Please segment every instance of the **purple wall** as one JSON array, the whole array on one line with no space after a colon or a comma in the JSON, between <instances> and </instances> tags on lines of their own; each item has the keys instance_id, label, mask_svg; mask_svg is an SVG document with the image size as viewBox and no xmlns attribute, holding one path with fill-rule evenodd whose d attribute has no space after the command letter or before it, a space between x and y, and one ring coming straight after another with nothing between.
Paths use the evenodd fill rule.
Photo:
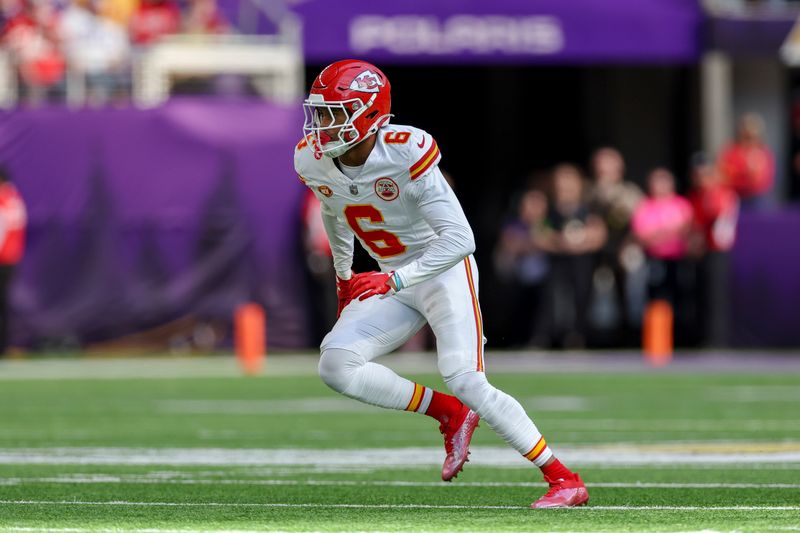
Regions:
<instances>
[{"instance_id":1,"label":"purple wall","mask_svg":"<svg viewBox=\"0 0 800 533\"><path fill-rule=\"evenodd\" d=\"M795 347L800 346L800 206L780 212L744 212L740 219L737 240L732 259L732 299L733 339L736 346L772 346Z\"/></svg>"},{"instance_id":2,"label":"purple wall","mask_svg":"<svg viewBox=\"0 0 800 533\"><path fill-rule=\"evenodd\" d=\"M228 320L239 303L253 299L267 306L270 345L292 347L306 344L302 278L297 268L298 208L303 189L292 168L292 148L301 134L300 106L290 109L259 103L184 99L152 111L128 110L73 111L58 109L7 112L0 115L0 159L8 165L29 209L29 236L26 256L18 270L12 293L12 338L15 343L34 346L71 339L81 343L117 337L187 315Z\"/></svg>"}]
</instances>

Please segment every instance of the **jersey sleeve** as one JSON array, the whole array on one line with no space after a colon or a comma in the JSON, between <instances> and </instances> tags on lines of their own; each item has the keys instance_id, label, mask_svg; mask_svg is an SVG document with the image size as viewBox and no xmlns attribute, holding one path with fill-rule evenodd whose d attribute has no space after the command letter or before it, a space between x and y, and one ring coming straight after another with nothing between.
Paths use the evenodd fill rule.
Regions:
<instances>
[{"instance_id":1,"label":"jersey sleeve","mask_svg":"<svg viewBox=\"0 0 800 533\"><path fill-rule=\"evenodd\" d=\"M408 168L410 180L413 182L421 178L433 170L439 163L441 159L441 154L438 146L434 138L429 134L422 130L416 130L412 135L409 143L408 154L409 168Z\"/></svg>"},{"instance_id":2,"label":"jersey sleeve","mask_svg":"<svg viewBox=\"0 0 800 533\"><path fill-rule=\"evenodd\" d=\"M474 236L458 200L439 169L435 166L425 173L425 178L414 181L409 188L409 195L416 204L421 215L437 235L437 238L429 242L420 257L395 271L396 277L400 282L399 289L415 285L432 278L450 268L475 251Z\"/></svg>"},{"instance_id":3,"label":"jersey sleeve","mask_svg":"<svg viewBox=\"0 0 800 533\"><path fill-rule=\"evenodd\" d=\"M307 157L313 157L309 151L308 139L304 138L296 145L294 153L294 162L295 170L299 178L314 194L319 199L321 206L321 217L330 246L335 270L339 278L350 279L354 249L354 235L346 225L339 219L331 208L326 203L326 198L322 196L318 189L308 182L306 175L311 170Z\"/></svg>"},{"instance_id":4,"label":"jersey sleeve","mask_svg":"<svg viewBox=\"0 0 800 533\"><path fill-rule=\"evenodd\" d=\"M305 173L304 156L304 150L309 150L307 139L303 138L298 143L295 147L293 156L294 166L295 171L300 178L305 184L304 171Z\"/></svg>"},{"instance_id":5,"label":"jersey sleeve","mask_svg":"<svg viewBox=\"0 0 800 533\"><path fill-rule=\"evenodd\" d=\"M349 279L351 275L354 249L354 234L338 219L333 211L321 199L321 213L323 225L327 234L333 258L334 268L338 276L343 279Z\"/></svg>"}]
</instances>

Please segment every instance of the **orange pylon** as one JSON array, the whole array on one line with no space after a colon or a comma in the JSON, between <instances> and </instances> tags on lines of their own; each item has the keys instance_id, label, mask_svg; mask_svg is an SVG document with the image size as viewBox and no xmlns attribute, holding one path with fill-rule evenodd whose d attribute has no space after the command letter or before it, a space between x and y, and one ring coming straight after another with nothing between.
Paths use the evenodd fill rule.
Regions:
<instances>
[{"instance_id":1,"label":"orange pylon","mask_svg":"<svg viewBox=\"0 0 800 533\"><path fill-rule=\"evenodd\" d=\"M667 300L654 300L648 304L645 311L643 333L643 352L645 357L650 364L659 367L665 366L671 362L673 354L673 308Z\"/></svg>"},{"instance_id":2,"label":"orange pylon","mask_svg":"<svg viewBox=\"0 0 800 533\"><path fill-rule=\"evenodd\" d=\"M234 316L235 348L237 358L244 372L249 375L256 375L262 371L266 357L266 315L262 306L253 302L240 305L237 309Z\"/></svg>"}]
</instances>

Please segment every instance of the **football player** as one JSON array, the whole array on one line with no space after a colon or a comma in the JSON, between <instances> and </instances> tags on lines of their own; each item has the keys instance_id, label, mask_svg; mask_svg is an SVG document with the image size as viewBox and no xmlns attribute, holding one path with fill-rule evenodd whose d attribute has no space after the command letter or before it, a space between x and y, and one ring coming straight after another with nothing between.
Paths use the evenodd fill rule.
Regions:
<instances>
[{"instance_id":1,"label":"football player","mask_svg":"<svg viewBox=\"0 0 800 533\"><path fill-rule=\"evenodd\" d=\"M294 162L299 177L321 200L323 221L332 249L339 298L338 321L322 342L319 372L324 382L336 391L360 401L385 408L417 412L435 418L444 437L446 454L441 479L451 481L468 459L470 441L480 419L541 470L550 487L546 494L530 505L535 508L579 506L588 502L588 492L580 477L558 461L535 425L515 399L489 384L484 371L482 321L478 298L478 270L472 254L475 248L473 234L458 200L437 167L442 155L432 135L413 127L390 124L390 83L376 66L359 60L343 60L327 66L314 81L305 103L304 139L295 147ZM405 379L373 360L396 349L428 322L436 338L439 371L453 396ZM380 266L380 272L352 273L354 235Z\"/></svg>"}]
</instances>

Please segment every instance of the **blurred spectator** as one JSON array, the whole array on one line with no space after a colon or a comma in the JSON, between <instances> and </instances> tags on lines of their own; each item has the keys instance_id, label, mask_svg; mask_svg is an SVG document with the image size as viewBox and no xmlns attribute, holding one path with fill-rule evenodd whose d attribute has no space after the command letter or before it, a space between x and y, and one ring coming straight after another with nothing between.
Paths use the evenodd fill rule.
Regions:
<instances>
[{"instance_id":1,"label":"blurred spectator","mask_svg":"<svg viewBox=\"0 0 800 533\"><path fill-rule=\"evenodd\" d=\"M692 159L692 182L693 186L689 198L693 208L695 224L700 234L701 252L727 252L734 246L739 207L739 200L734 190L724 183L718 171L713 162L708 160L704 154L696 154Z\"/></svg>"},{"instance_id":2,"label":"blurred spectator","mask_svg":"<svg viewBox=\"0 0 800 533\"><path fill-rule=\"evenodd\" d=\"M126 31L116 23L97 13L100 0L74 0L62 14L59 25L59 32L70 66L79 76L83 76L86 82L88 103L95 105L105 104L124 87L128 66L130 48Z\"/></svg>"},{"instance_id":3,"label":"blurred spectator","mask_svg":"<svg viewBox=\"0 0 800 533\"><path fill-rule=\"evenodd\" d=\"M631 316L630 310L640 305L629 305L630 298L642 291L626 290L627 286L637 278L628 274L634 274L644 267L643 255L638 244L630 235L630 222L634 211L644 195L638 185L624 180L625 163L621 154L614 148L605 147L595 150L591 160L591 167L594 181L590 199L591 210L602 218L608 230L608 239L597 255L594 276L594 297L592 307L593 324L599 329L607 329L617 327L617 343L620 335L629 336L629 324L637 324L639 320Z\"/></svg>"},{"instance_id":4,"label":"blurred spectator","mask_svg":"<svg viewBox=\"0 0 800 533\"><path fill-rule=\"evenodd\" d=\"M698 293L700 313L705 327L705 343L717 347L726 345L728 333L729 288L728 284L729 276L728 253L735 241L739 206L739 200L734 191L724 184L715 165L702 154L696 154L692 160L692 178L693 186L690 196L699 245L698 250L701 255L700 283Z\"/></svg>"},{"instance_id":5,"label":"blurred spectator","mask_svg":"<svg viewBox=\"0 0 800 533\"><path fill-rule=\"evenodd\" d=\"M215 0L1 0L0 4L2 25L0 44L6 48L19 71L22 98L34 104L57 97L61 100L66 95L72 104L86 103L98 106L128 95L131 82L133 57L165 36L177 34L207 35L229 33L232 27ZM247 77L230 75L215 76L182 76L172 80L173 93L240 95L260 93Z\"/></svg>"},{"instance_id":6,"label":"blurred spectator","mask_svg":"<svg viewBox=\"0 0 800 533\"><path fill-rule=\"evenodd\" d=\"M188 10L183 21L183 32L189 34L220 34L229 32L230 28L227 21L218 7L216 0L190 0Z\"/></svg>"},{"instance_id":7,"label":"blurred spectator","mask_svg":"<svg viewBox=\"0 0 800 533\"><path fill-rule=\"evenodd\" d=\"M688 252L690 230L692 226L693 214L691 205L687 199L677 194L675 190L675 180L673 174L665 168L656 168L648 175L648 197L641 202L634 213L632 224L633 233L645 249L649 259L648 269L649 273L650 299L667 299L674 304L678 283L678 261L684 258Z\"/></svg>"},{"instance_id":8,"label":"blurred spectator","mask_svg":"<svg viewBox=\"0 0 800 533\"><path fill-rule=\"evenodd\" d=\"M539 346L545 343L544 335L546 318L543 314L544 289L549 269L549 261L547 256L537 243L549 230L547 226L547 196L539 189L529 189L520 198L515 218L504 226L494 256L495 269L499 276L513 284L511 312L509 316L513 323L509 329L509 340L514 347Z\"/></svg>"},{"instance_id":9,"label":"blurred spectator","mask_svg":"<svg viewBox=\"0 0 800 533\"><path fill-rule=\"evenodd\" d=\"M30 103L37 104L47 99L50 93L57 89L63 80L66 66L64 58L59 48L55 25L56 19L50 2L36 2L32 0L20 0L11 3L6 12L6 20L0 35L0 43L10 51L14 60L18 67L26 98Z\"/></svg>"},{"instance_id":10,"label":"blurred spectator","mask_svg":"<svg viewBox=\"0 0 800 533\"><path fill-rule=\"evenodd\" d=\"M9 290L15 264L21 260L24 250L27 219L25 206L21 197L14 186L9 180L8 171L4 168L0 168L0 355L5 354L8 343L8 324L9 320L8 305Z\"/></svg>"},{"instance_id":11,"label":"blurred spectator","mask_svg":"<svg viewBox=\"0 0 800 533\"><path fill-rule=\"evenodd\" d=\"M592 254L600 249L606 242L607 230L601 218L590 212L585 182L578 168L570 164L560 164L553 170L552 183L553 194L547 217L548 225L553 230L537 236L537 246L550 253L551 265L547 291L552 321L552 332L556 344L564 347L575 348L584 346L587 330L587 312L591 296L593 261Z\"/></svg>"},{"instance_id":12,"label":"blurred spectator","mask_svg":"<svg viewBox=\"0 0 800 533\"><path fill-rule=\"evenodd\" d=\"M139 0L102 0L99 7L100 13L103 17L116 23L122 27L128 29L131 19L139 4Z\"/></svg>"},{"instance_id":13,"label":"blurred spectator","mask_svg":"<svg viewBox=\"0 0 800 533\"><path fill-rule=\"evenodd\" d=\"M719 163L724 182L730 187L742 198L744 205L754 206L760 203L757 199L769 192L773 185L775 169L774 157L768 146L763 142L764 122L760 115L753 113L749 113L742 116L739 121L736 140L724 148L720 154Z\"/></svg>"},{"instance_id":14,"label":"blurred spectator","mask_svg":"<svg viewBox=\"0 0 800 533\"><path fill-rule=\"evenodd\" d=\"M178 4L170 0L140 0L140 4L132 16L130 23L130 40L136 45L145 45L154 43L164 36L179 33L181 25L181 14Z\"/></svg>"}]
</instances>

